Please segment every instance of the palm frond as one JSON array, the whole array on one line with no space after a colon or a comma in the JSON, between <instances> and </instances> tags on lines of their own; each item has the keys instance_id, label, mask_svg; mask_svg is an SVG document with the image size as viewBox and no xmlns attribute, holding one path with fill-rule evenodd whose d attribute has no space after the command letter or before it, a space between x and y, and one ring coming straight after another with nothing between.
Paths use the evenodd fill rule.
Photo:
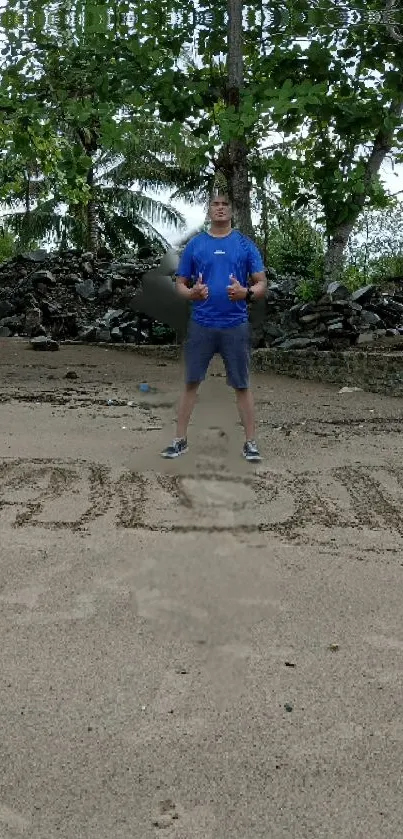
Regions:
<instances>
[{"instance_id":1,"label":"palm frond","mask_svg":"<svg viewBox=\"0 0 403 839\"><path fill-rule=\"evenodd\" d=\"M195 176L200 167L194 165L195 155L199 151L200 143L189 130L183 129L182 135L178 140L167 127L159 122L158 126L145 124L138 133L132 134L125 147L119 155L110 154L102 157L97 168L97 183L104 181L127 186L137 184L143 189L159 190L183 184L191 175Z\"/></svg>"},{"instance_id":2,"label":"palm frond","mask_svg":"<svg viewBox=\"0 0 403 839\"><path fill-rule=\"evenodd\" d=\"M169 249L171 245L169 241L148 221L144 218L138 217L136 221L135 229L143 233L147 242L150 243L159 243L163 248L165 250ZM121 221L124 227L128 226L131 223L124 217Z\"/></svg>"},{"instance_id":3,"label":"palm frond","mask_svg":"<svg viewBox=\"0 0 403 839\"><path fill-rule=\"evenodd\" d=\"M130 219L135 219L142 218L152 225L159 224L171 227L177 230L182 229L185 225L185 220L183 214L173 206L164 202L158 200L154 197L143 193L143 192L131 190L124 187L102 187L98 189L98 202L113 208L116 212Z\"/></svg>"},{"instance_id":4,"label":"palm frond","mask_svg":"<svg viewBox=\"0 0 403 839\"><path fill-rule=\"evenodd\" d=\"M191 203L204 203L211 193L212 183L213 177L209 174L190 174L181 184L179 177L176 181L176 188L170 197L171 202L179 199L182 200L186 200ZM190 195L192 199L188 199ZM180 185L178 187L178 181Z\"/></svg>"},{"instance_id":5,"label":"palm frond","mask_svg":"<svg viewBox=\"0 0 403 839\"><path fill-rule=\"evenodd\" d=\"M28 213L24 212L11 211L4 214L10 228L22 241L31 239L40 240L49 238L54 234L59 235L63 224L63 219L61 215L56 212L57 206L57 201L52 198L39 204Z\"/></svg>"},{"instance_id":6,"label":"palm frond","mask_svg":"<svg viewBox=\"0 0 403 839\"><path fill-rule=\"evenodd\" d=\"M113 214L109 212L105 207L100 207L98 216L99 220L100 234L104 239L106 244L111 248L114 253L119 254L126 250L127 250L125 239L118 227L114 222Z\"/></svg>"},{"instance_id":7,"label":"palm frond","mask_svg":"<svg viewBox=\"0 0 403 839\"><path fill-rule=\"evenodd\" d=\"M63 241L74 247L83 247L85 240L85 231L83 227L82 220L67 211L64 213L59 210L59 203L56 197L41 203L28 213L20 212L9 212L4 215L8 226L18 238L19 246L25 242L34 241L52 243L55 247Z\"/></svg>"},{"instance_id":8,"label":"palm frond","mask_svg":"<svg viewBox=\"0 0 403 839\"><path fill-rule=\"evenodd\" d=\"M47 197L49 193L49 186L46 180L33 180L29 182L26 179L17 189L14 185L12 194L6 195L3 199L0 205L0 210L3 209L6 211L15 212L25 211L26 203L28 197L30 203L38 202Z\"/></svg>"},{"instance_id":9,"label":"palm frond","mask_svg":"<svg viewBox=\"0 0 403 839\"><path fill-rule=\"evenodd\" d=\"M99 218L100 222L101 230L107 243L116 251L122 252L127 250L128 245L138 247L153 246L158 245L160 250L165 250L170 247L170 243L159 232L143 219L139 216L132 215L132 218L114 212L113 209L104 205L100 210Z\"/></svg>"}]
</instances>

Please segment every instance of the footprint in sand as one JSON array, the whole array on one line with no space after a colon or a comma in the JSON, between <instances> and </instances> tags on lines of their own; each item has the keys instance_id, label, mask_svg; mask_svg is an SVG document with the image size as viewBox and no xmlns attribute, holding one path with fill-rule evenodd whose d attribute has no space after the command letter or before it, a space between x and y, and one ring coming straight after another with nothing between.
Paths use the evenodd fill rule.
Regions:
<instances>
[{"instance_id":1,"label":"footprint in sand","mask_svg":"<svg viewBox=\"0 0 403 839\"><path fill-rule=\"evenodd\" d=\"M166 799L157 805L156 812L152 820L157 836L160 830L164 830L164 835L173 839L208 839L212 839L216 835L215 831L216 827L216 819L211 807L205 806L198 806L188 811L185 810L170 799Z\"/></svg>"}]
</instances>

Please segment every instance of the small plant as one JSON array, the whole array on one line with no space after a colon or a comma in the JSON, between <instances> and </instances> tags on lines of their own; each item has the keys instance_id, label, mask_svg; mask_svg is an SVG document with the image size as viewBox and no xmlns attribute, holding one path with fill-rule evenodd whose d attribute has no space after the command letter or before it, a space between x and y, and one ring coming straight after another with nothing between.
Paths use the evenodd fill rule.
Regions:
<instances>
[{"instance_id":1,"label":"small plant","mask_svg":"<svg viewBox=\"0 0 403 839\"><path fill-rule=\"evenodd\" d=\"M11 232L6 229L0 227L0 263L4 262L14 256L16 252L16 245L14 237Z\"/></svg>"},{"instance_id":2,"label":"small plant","mask_svg":"<svg viewBox=\"0 0 403 839\"><path fill-rule=\"evenodd\" d=\"M403 277L403 252L396 249L396 253L383 255L377 259L371 260L370 267L371 280L377 283L381 283L395 277Z\"/></svg>"},{"instance_id":3,"label":"small plant","mask_svg":"<svg viewBox=\"0 0 403 839\"><path fill-rule=\"evenodd\" d=\"M344 271L341 279L342 283L352 292L363 286L368 285L368 277L366 277L364 272L361 269L354 265L350 265Z\"/></svg>"},{"instance_id":4,"label":"small plant","mask_svg":"<svg viewBox=\"0 0 403 839\"><path fill-rule=\"evenodd\" d=\"M302 279L298 284L295 291L297 298L303 302L314 302L318 300L323 293L323 286L322 282L318 277L313 279Z\"/></svg>"},{"instance_id":5,"label":"small plant","mask_svg":"<svg viewBox=\"0 0 403 839\"><path fill-rule=\"evenodd\" d=\"M323 270L323 257L324 251L322 237L309 220L301 214L290 214L283 210L278 210L277 214L268 220L266 233L262 228L260 232L260 241L265 247L265 258L266 264L273 268L278 275L294 275L309 283L316 283L317 277L321 277Z\"/></svg>"}]
</instances>

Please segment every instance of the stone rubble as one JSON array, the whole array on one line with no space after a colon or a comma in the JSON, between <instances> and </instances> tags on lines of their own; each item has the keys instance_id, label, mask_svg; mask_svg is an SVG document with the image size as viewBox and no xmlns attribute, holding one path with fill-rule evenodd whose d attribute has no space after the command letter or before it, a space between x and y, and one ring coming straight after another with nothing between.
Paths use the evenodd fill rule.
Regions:
<instances>
[{"instance_id":1,"label":"stone rubble","mask_svg":"<svg viewBox=\"0 0 403 839\"><path fill-rule=\"evenodd\" d=\"M368 285L351 293L343 284L336 282L330 283L320 298L316 301L302 302L298 299L295 290L297 283L293 285L288 278L279 278L268 287L263 324L255 344L260 347L266 346L287 349L347 349L353 347L361 347L367 349L373 346L403 344L403 291L383 292L375 285Z\"/></svg>"},{"instance_id":2,"label":"stone rubble","mask_svg":"<svg viewBox=\"0 0 403 839\"><path fill-rule=\"evenodd\" d=\"M155 336L155 325L149 317L143 317L132 305L134 297L141 287L142 276L160 264L161 257L150 257L147 261L131 257L121 262L111 259L94 259L93 254L74 251L55 254L40 250L27 253L12 259L0 265L0 337L25 336L31 339L44 338L48 340L32 342L32 348L55 348L50 342L59 342L65 340L119 342L133 343L158 342ZM165 341L174 340L175 335L164 329Z\"/></svg>"},{"instance_id":3,"label":"stone rubble","mask_svg":"<svg viewBox=\"0 0 403 839\"><path fill-rule=\"evenodd\" d=\"M23 336L30 338L33 349L55 349L55 342L66 340L121 343L172 343L185 332L188 313L186 302L176 297L172 276L177 264L177 253L172 250L163 255L143 260L131 256L121 261L76 251L54 253L38 250L14 258L0 265L0 337ZM318 300L303 302L297 296L298 277L279 277L270 269L266 301L251 307L253 347L273 347L283 349L347 349L351 347L369 348L382 345L403 345L403 291L383 292L374 285L368 285L351 293L342 283L332 282Z\"/></svg>"}]
</instances>

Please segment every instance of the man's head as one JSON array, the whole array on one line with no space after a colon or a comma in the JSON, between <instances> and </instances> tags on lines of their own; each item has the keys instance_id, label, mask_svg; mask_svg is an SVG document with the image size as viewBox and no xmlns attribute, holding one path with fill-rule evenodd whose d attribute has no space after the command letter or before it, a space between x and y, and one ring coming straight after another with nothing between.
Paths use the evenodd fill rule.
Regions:
<instances>
[{"instance_id":1,"label":"man's head","mask_svg":"<svg viewBox=\"0 0 403 839\"><path fill-rule=\"evenodd\" d=\"M215 225L225 226L230 223L232 216L232 205L228 195L216 193L218 194L213 195L210 201L209 208L209 215L211 222Z\"/></svg>"}]
</instances>

